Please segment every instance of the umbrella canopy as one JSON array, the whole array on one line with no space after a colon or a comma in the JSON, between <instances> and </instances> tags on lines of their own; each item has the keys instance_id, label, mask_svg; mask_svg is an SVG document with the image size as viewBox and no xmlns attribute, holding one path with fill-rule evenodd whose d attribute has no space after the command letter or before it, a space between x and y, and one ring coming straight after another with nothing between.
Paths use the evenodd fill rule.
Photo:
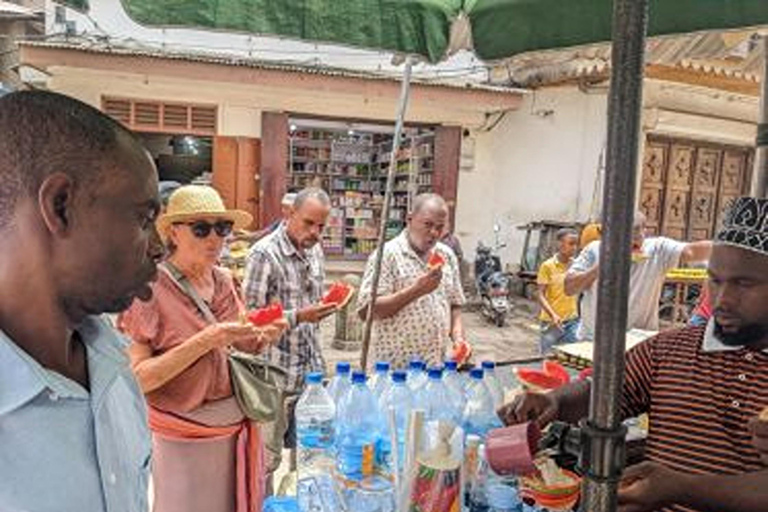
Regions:
<instances>
[{"instance_id":1,"label":"umbrella canopy","mask_svg":"<svg viewBox=\"0 0 768 512\"><path fill-rule=\"evenodd\" d=\"M433 63L441 60L449 49L451 25L461 14L470 21L474 52L483 60L503 59L526 51L569 47L611 40L612 0L359 0L349 1L325 0L122 0L125 10L136 21L146 26L204 28L243 32L346 45L418 55ZM768 24L768 11L764 0L650 0L648 35L666 35L713 29L725 29ZM70 6L81 8L87 7L87 0L65 0Z\"/></svg>"}]
</instances>

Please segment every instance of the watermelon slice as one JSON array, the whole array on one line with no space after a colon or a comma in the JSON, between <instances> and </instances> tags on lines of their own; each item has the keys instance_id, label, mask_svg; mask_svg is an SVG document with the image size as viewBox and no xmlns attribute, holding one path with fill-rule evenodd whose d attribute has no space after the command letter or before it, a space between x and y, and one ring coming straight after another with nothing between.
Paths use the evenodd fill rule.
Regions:
<instances>
[{"instance_id":1,"label":"watermelon slice","mask_svg":"<svg viewBox=\"0 0 768 512\"><path fill-rule=\"evenodd\" d=\"M551 390L560 387L562 383L559 378L548 375L544 371L527 368L517 368L516 373L517 379L524 385L529 388L541 390Z\"/></svg>"},{"instance_id":2,"label":"watermelon slice","mask_svg":"<svg viewBox=\"0 0 768 512\"><path fill-rule=\"evenodd\" d=\"M543 369L544 373L551 377L557 378L561 383L561 385L568 384L570 381L570 375L566 369L562 365L555 361L545 360L543 363Z\"/></svg>"},{"instance_id":3,"label":"watermelon slice","mask_svg":"<svg viewBox=\"0 0 768 512\"><path fill-rule=\"evenodd\" d=\"M340 307L346 306L353 294L354 290L351 286L341 282L336 282L331 285L328 291L322 299L322 304L334 304Z\"/></svg>"},{"instance_id":4,"label":"watermelon slice","mask_svg":"<svg viewBox=\"0 0 768 512\"><path fill-rule=\"evenodd\" d=\"M446 261L437 251L433 250L430 254L427 264L430 271L438 268L443 266Z\"/></svg>"},{"instance_id":5,"label":"watermelon slice","mask_svg":"<svg viewBox=\"0 0 768 512\"><path fill-rule=\"evenodd\" d=\"M247 316L247 320L257 327L265 326L283 317L284 313L282 306L279 302L269 306L248 312Z\"/></svg>"},{"instance_id":6,"label":"watermelon slice","mask_svg":"<svg viewBox=\"0 0 768 512\"><path fill-rule=\"evenodd\" d=\"M468 361L472 353L472 346L468 342L464 341L460 341L455 343L451 352L450 359L461 365Z\"/></svg>"}]
</instances>

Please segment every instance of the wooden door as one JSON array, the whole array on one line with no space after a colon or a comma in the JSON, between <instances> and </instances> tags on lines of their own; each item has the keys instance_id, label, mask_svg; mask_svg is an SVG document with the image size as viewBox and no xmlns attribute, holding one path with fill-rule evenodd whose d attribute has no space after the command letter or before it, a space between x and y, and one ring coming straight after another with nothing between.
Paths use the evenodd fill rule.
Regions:
<instances>
[{"instance_id":1,"label":"wooden door","mask_svg":"<svg viewBox=\"0 0 768 512\"><path fill-rule=\"evenodd\" d=\"M221 195L227 207L240 209L252 213L254 220L253 226L259 226L259 190L258 183L259 175L260 143L259 139L246 137L228 137L218 136L214 138L213 155L213 175L212 184Z\"/></svg>"},{"instance_id":2,"label":"wooden door","mask_svg":"<svg viewBox=\"0 0 768 512\"><path fill-rule=\"evenodd\" d=\"M752 149L725 145L652 136L647 142L644 156L642 182L640 194L640 208L647 216L649 234L669 236L680 240L700 240L711 239L720 224L722 214L730 199L749 192Z\"/></svg>"}]
</instances>

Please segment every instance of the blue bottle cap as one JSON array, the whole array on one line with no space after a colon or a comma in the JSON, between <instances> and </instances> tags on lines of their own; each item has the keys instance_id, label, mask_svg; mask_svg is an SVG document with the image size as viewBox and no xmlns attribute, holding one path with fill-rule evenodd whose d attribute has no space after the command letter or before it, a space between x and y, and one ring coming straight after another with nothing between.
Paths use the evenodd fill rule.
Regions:
<instances>
[{"instance_id":1,"label":"blue bottle cap","mask_svg":"<svg viewBox=\"0 0 768 512\"><path fill-rule=\"evenodd\" d=\"M353 384L364 384L366 381L366 376L365 372L359 371L354 371L352 374L352 380Z\"/></svg>"},{"instance_id":2,"label":"blue bottle cap","mask_svg":"<svg viewBox=\"0 0 768 512\"><path fill-rule=\"evenodd\" d=\"M496 365L497 364L493 361L483 361L482 364L482 368L487 370L491 370L495 369Z\"/></svg>"},{"instance_id":3,"label":"blue bottle cap","mask_svg":"<svg viewBox=\"0 0 768 512\"><path fill-rule=\"evenodd\" d=\"M337 374L341 374L345 375L350 373L351 370L351 366L349 362L338 362L336 366L336 370Z\"/></svg>"},{"instance_id":4,"label":"blue bottle cap","mask_svg":"<svg viewBox=\"0 0 768 512\"><path fill-rule=\"evenodd\" d=\"M309 384L318 384L322 383L323 374L320 372L312 372L306 375L306 383Z\"/></svg>"},{"instance_id":5,"label":"blue bottle cap","mask_svg":"<svg viewBox=\"0 0 768 512\"><path fill-rule=\"evenodd\" d=\"M457 362L452 360L449 360L445 361L444 366L445 370L452 371L453 371L457 370L458 366Z\"/></svg>"},{"instance_id":6,"label":"blue bottle cap","mask_svg":"<svg viewBox=\"0 0 768 512\"><path fill-rule=\"evenodd\" d=\"M482 380L484 375L484 370L481 368L474 368L470 370L470 378L478 380Z\"/></svg>"},{"instance_id":7,"label":"blue bottle cap","mask_svg":"<svg viewBox=\"0 0 768 512\"><path fill-rule=\"evenodd\" d=\"M442 378L442 375L443 371L441 367L433 367L429 369L428 373L428 377L433 380L438 380Z\"/></svg>"},{"instance_id":8,"label":"blue bottle cap","mask_svg":"<svg viewBox=\"0 0 768 512\"><path fill-rule=\"evenodd\" d=\"M381 373L385 373L389 371L390 369L390 363L385 361L377 361L375 365L375 371Z\"/></svg>"},{"instance_id":9,"label":"blue bottle cap","mask_svg":"<svg viewBox=\"0 0 768 512\"><path fill-rule=\"evenodd\" d=\"M405 383L407 378L407 375L405 371L397 370L392 373L392 378L393 382L398 383Z\"/></svg>"},{"instance_id":10,"label":"blue bottle cap","mask_svg":"<svg viewBox=\"0 0 768 512\"><path fill-rule=\"evenodd\" d=\"M423 361L419 360L411 360L409 364L409 368L412 370L424 370L424 369L426 365Z\"/></svg>"}]
</instances>

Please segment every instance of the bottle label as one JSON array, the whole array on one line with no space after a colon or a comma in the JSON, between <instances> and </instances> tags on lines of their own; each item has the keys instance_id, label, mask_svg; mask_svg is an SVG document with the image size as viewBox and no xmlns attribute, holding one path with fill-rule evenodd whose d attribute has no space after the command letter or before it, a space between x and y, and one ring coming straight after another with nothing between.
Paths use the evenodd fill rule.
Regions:
<instances>
[{"instance_id":1,"label":"bottle label","mask_svg":"<svg viewBox=\"0 0 768 512\"><path fill-rule=\"evenodd\" d=\"M375 464L375 445L371 444L363 445L362 452L362 473L364 477L373 475Z\"/></svg>"}]
</instances>

